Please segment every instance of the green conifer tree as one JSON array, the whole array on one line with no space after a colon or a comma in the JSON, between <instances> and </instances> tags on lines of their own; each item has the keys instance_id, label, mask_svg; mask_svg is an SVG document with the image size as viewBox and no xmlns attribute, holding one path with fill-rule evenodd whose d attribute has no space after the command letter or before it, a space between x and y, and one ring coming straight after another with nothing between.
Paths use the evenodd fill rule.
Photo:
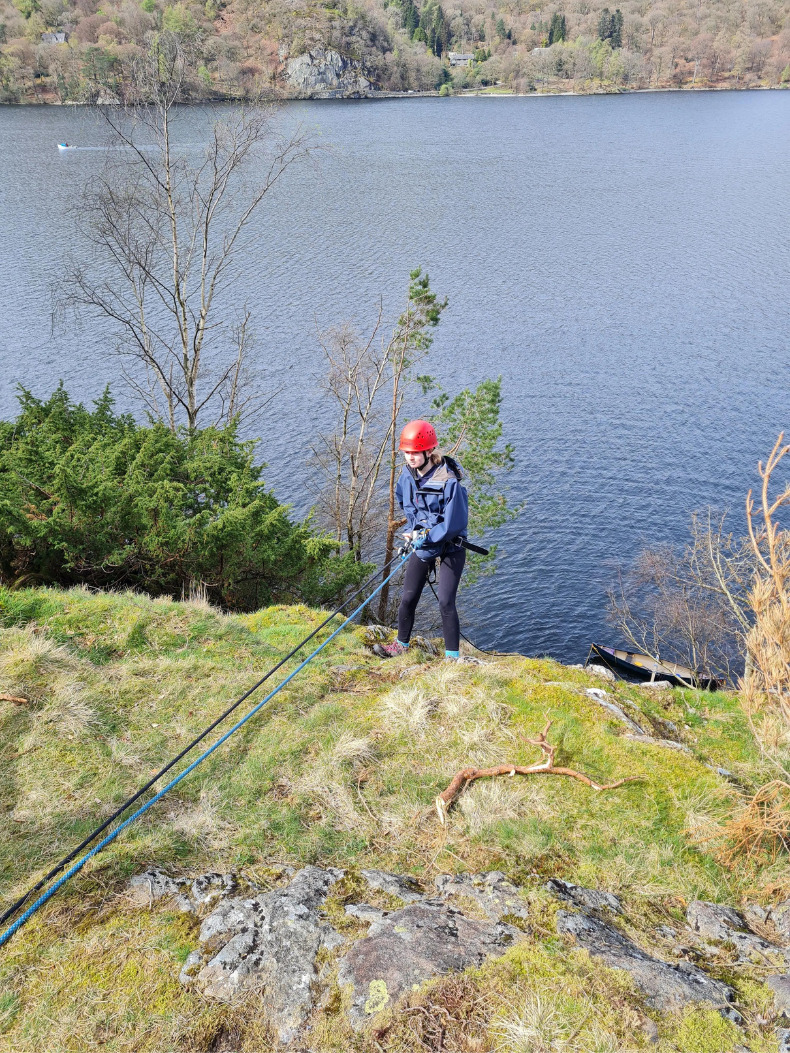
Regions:
<instances>
[{"instance_id":1,"label":"green conifer tree","mask_svg":"<svg viewBox=\"0 0 790 1053\"><path fill-rule=\"evenodd\" d=\"M562 42L566 39L567 28L565 15L559 12L555 12L552 16L548 37L548 46Z\"/></svg>"},{"instance_id":2,"label":"green conifer tree","mask_svg":"<svg viewBox=\"0 0 790 1053\"><path fill-rule=\"evenodd\" d=\"M610 36L611 42L613 48L622 48L622 42L623 15L620 9L616 9L612 17L611 24L611 32Z\"/></svg>"}]
</instances>

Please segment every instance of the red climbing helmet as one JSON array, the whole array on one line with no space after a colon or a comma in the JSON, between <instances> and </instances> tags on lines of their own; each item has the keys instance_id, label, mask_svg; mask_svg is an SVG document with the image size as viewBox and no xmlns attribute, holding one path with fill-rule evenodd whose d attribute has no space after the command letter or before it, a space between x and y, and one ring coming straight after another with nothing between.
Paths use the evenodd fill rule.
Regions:
<instances>
[{"instance_id":1,"label":"red climbing helmet","mask_svg":"<svg viewBox=\"0 0 790 1053\"><path fill-rule=\"evenodd\" d=\"M428 421L418 419L411 421L404 426L401 436L399 447L401 451L414 453L432 450L438 446L438 440L436 432L432 425Z\"/></svg>"}]
</instances>

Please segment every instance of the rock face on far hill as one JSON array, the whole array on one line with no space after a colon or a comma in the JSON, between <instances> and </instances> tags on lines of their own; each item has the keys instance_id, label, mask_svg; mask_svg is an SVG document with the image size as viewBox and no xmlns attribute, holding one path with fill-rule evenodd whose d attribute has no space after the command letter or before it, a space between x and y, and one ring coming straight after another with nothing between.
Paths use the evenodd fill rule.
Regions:
<instances>
[{"instance_id":1,"label":"rock face on far hill","mask_svg":"<svg viewBox=\"0 0 790 1053\"><path fill-rule=\"evenodd\" d=\"M374 92L374 86L359 62L345 57L333 49L317 48L289 59L286 64L284 76L289 87L302 97L315 98L343 98L366 97Z\"/></svg>"}]
</instances>

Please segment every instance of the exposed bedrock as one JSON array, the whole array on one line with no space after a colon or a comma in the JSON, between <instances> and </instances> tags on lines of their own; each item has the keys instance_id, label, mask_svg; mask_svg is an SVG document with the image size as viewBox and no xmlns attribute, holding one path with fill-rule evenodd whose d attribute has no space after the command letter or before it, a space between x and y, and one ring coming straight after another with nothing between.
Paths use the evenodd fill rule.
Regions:
<instances>
[{"instance_id":1,"label":"exposed bedrock","mask_svg":"<svg viewBox=\"0 0 790 1053\"><path fill-rule=\"evenodd\" d=\"M179 978L209 999L233 1003L243 993L260 999L261 1008L281 1045L309 1041L311 1015L339 985L352 1027L361 1029L427 980L463 970L504 954L514 943L528 939L532 912L527 894L498 872L438 876L430 886L411 876L366 869L353 876L338 869L309 866L297 871L284 867L271 879L277 887L264 890L240 875L215 873L177 879L153 869L130 880L130 899L142 908L166 900L201 919L198 948L188 956ZM563 905L556 915L556 931L604 965L627 972L652 1008L673 1012L693 1003L708 1003L736 1022L741 1022L733 989L710 972L721 958L741 969L750 970L773 991L778 1040L784 1042L782 1025L790 1020L790 951L786 934L790 904L783 903L769 909L753 903L742 910L698 900L688 905L687 925L676 922L629 935L626 907L616 895L553 878L543 887ZM339 912L358 924L333 926ZM695 960L666 961L674 955Z\"/></svg>"},{"instance_id":2,"label":"exposed bedrock","mask_svg":"<svg viewBox=\"0 0 790 1053\"><path fill-rule=\"evenodd\" d=\"M628 972L645 995L649 1004L661 1010L676 1010L692 1002L709 1002L725 1010L734 998L734 991L727 985L713 979L700 969L688 963L670 964L647 953L615 928L588 914L559 911L557 922L558 932L572 936L576 944L608 966Z\"/></svg>"},{"instance_id":3,"label":"exposed bedrock","mask_svg":"<svg viewBox=\"0 0 790 1053\"><path fill-rule=\"evenodd\" d=\"M339 983L353 988L350 1016L353 1026L361 1027L376 1014L389 1007L404 993L428 979L482 964L487 957L501 953L523 934L511 925L469 919L457 909L439 902L424 901L411 904L376 921L371 925L368 935L357 941L340 962Z\"/></svg>"},{"instance_id":4,"label":"exposed bedrock","mask_svg":"<svg viewBox=\"0 0 790 1053\"><path fill-rule=\"evenodd\" d=\"M319 47L289 59L286 63L284 77L289 86L300 95L304 97L321 98L367 96L373 92L374 86L361 64L356 60L345 57L333 49Z\"/></svg>"}]
</instances>

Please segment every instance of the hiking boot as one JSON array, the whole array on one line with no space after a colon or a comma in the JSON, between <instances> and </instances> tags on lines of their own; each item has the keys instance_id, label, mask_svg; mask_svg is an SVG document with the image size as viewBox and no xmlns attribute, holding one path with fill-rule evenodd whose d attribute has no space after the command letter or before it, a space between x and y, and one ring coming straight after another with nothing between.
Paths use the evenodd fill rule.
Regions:
<instances>
[{"instance_id":1,"label":"hiking boot","mask_svg":"<svg viewBox=\"0 0 790 1053\"><path fill-rule=\"evenodd\" d=\"M375 644L372 652L381 658L394 658L406 652L407 648L396 640L388 644Z\"/></svg>"}]
</instances>

